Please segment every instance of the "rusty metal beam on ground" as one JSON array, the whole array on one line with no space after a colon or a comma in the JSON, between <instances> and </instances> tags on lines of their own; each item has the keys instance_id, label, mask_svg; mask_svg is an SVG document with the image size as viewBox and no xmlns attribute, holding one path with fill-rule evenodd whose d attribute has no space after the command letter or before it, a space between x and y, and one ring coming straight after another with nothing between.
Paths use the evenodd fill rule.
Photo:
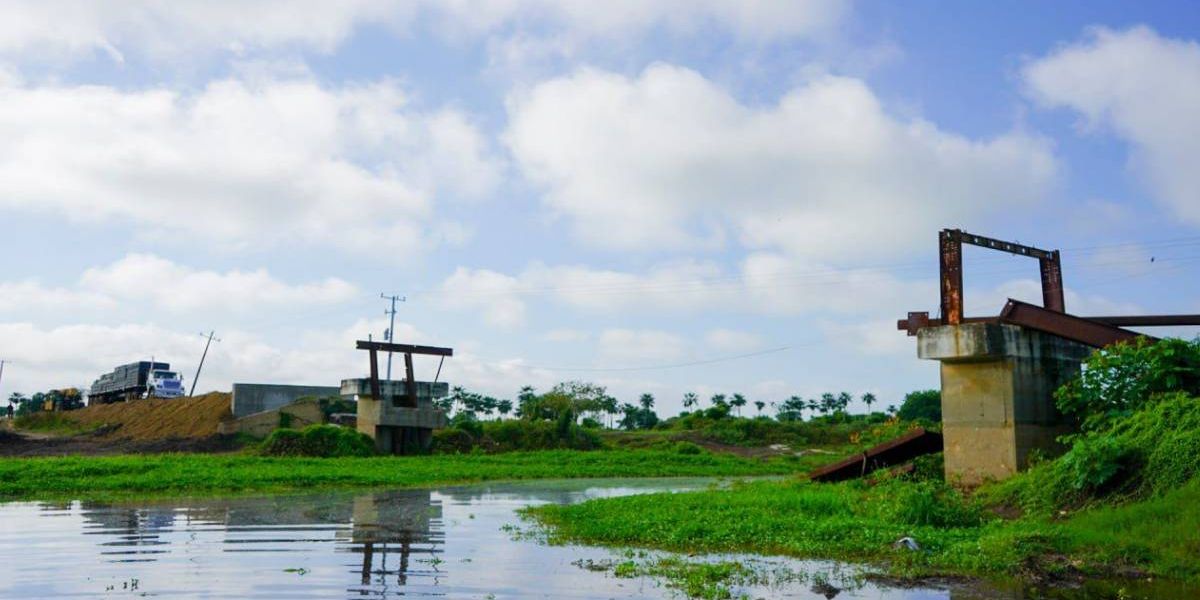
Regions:
<instances>
[{"instance_id":1,"label":"rusty metal beam on ground","mask_svg":"<svg viewBox=\"0 0 1200 600\"><path fill-rule=\"evenodd\" d=\"M1009 299L1000 317L1000 322L1029 328L1100 348L1122 341L1131 341L1139 337L1146 337L1151 340L1157 339L1139 333L1089 319L1053 311L1017 300Z\"/></svg>"},{"instance_id":2,"label":"rusty metal beam on ground","mask_svg":"<svg viewBox=\"0 0 1200 600\"><path fill-rule=\"evenodd\" d=\"M921 428L917 428L898 438L873 447L862 453L815 470L809 474L810 480L822 482L836 482L861 477L876 470L905 463L917 457L942 451L943 443L941 434Z\"/></svg>"}]
</instances>

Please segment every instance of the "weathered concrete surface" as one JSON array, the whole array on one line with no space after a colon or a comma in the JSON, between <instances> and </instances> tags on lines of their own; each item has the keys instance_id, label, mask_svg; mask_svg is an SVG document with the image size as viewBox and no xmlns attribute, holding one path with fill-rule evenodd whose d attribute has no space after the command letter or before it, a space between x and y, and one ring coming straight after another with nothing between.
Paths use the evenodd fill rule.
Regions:
<instances>
[{"instance_id":1,"label":"weathered concrete surface","mask_svg":"<svg viewBox=\"0 0 1200 600\"><path fill-rule=\"evenodd\" d=\"M344 398L357 398L357 427L359 431L373 438L380 452L401 454L427 450L431 447L433 430L443 427L448 423L445 412L437 408L433 401L449 394L449 384L442 382L416 382L417 406L411 406L405 381L389 380L380 380L380 399L373 398L369 378L342 380L341 393Z\"/></svg>"},{"instance_id":2,"label":"weathered concrete surface","mask_svg":"<svg viewBox=\"0 0 1200 600\"><path fill-rule=\"evenodd\" d=\"M282 414L289 415L290 427L300 429L309 425L322 423L325 418L318 399L304 399L273 409L244 416L221 424L219 432L223 434L244 433L257 437L265 437L281 425L283 419Z\"/></svg>"},{"instance_id":3,"label":"weathered concrete surface","mask_svg":"<svg viewBox=\"0 0 1200 600\"><path fill-rule=\"evenodd\" d=\"M970 485L1005 478L1026 467L1031 453L1037 451L1050 457L1063 450L1054 438L1071 430L1072 426L1058 411L1053 400L1054 390L1078 373L1082 362L1093 348L1065 339L1016 326L991 323L970 323L961 325L924 328L918 332L918 357L941 361L941 375L945 472L948 480Z\"/></svg>"},{"instance_id":4,"label":"weathered concrete surface","mask_svg":"<svg viewBox=\"0 0 1200 600\"><path fill-rule=\"evenodd\" d=\"M323 397L338 396L340 391L338 387L328 386L311 386L241 383L234 383L231 404L231 410L234 417L241 417L277 408L290 404L303 397Z\"/></svg>"}]
</instances>

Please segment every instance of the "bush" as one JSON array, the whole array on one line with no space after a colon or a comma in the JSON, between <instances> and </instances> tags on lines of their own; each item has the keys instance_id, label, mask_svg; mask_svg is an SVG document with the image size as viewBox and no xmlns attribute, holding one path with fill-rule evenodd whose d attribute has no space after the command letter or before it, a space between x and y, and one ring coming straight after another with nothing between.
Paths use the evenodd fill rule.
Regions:
<instances>
[{"instance_id":1,"label":"bush","mask_svg":"<svg viewBox=\"0 0 1200 600\"><path fill-rule=\"evenodd\" d=\"M1138 338L1134 343L1123 342L1094 352L1086 361L1081 375L1058 390L1055 396L1058 407L1064 413L1079 418L1085 429L1099 429L1116 419L1127 417L1160 394L1181 392L1194 396L1200 395L1200 338L1190 341L1169 338L1151 344L1144 338Z\"/></svg>"},{"instance_id":2,"label":"bush","mask_svg":"<svg viewBox=\"0 0 1200 600\"><path fill-rule=\"evenodd\" d=\"M882 503L888 520L916 526L951 527L972 527L980 525L983 521L983 510L977 503L969 502L955 489L940 482L910 482L896 481L893 483L879 486L878 492L886 496Z\"/></svg>"},{"instance_id":3,"label":"bush","mask_svg":"<svg viewBox=\"0 0 1200 600\"><path fill-rule=\"evenodd\" d=\"M475 439L467 432L461 429L453 428L446 428L433 431L432 446L432 452L442 454L458 454L470 452L475 443Z\"/></svg>"},{"instance_id":4,"label":"bush","mask_svg":"<svg viewBox=\"0 0 1200 600\"><path fill-rule=\"evenodd\" d=\"M266 455L279 456L302 456L319 457L370 456L375 453L373 440L368 436L357 431L333 425L311 425L300 431L289 429L277 429L262 443L261 452Z\"/></svg>"},{"instance_id":5,"label":"bush","mask_svg":"<svg viewBox=\"0 0 1200 600\"><path fill-rule=\"evenodd\" d=\"M1079 438L1070 450L1059 461L1057 467L1064 478L1075 491L1096 494L1100 493L1115 486L1132 470L1134 459L1134 451L1116 439L1109 437Z\"/></svg>"},{"instance_id":6,"label":"bush","mask_svg":"<svg viewBox=\"0 0 1200 600\"><path fill-rule=\"evenodd\" d=\"M940 422L942 418L940 390L922 390L908 393L898 411L898 415L902 420L913 421L923 420L935 423Z\"/></svg>"}]
</instances>

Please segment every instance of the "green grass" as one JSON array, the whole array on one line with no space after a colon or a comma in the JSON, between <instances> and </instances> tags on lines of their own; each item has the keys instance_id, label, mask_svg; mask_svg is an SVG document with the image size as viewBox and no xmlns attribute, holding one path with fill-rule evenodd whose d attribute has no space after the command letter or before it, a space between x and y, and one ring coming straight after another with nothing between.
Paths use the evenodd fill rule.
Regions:
<instances>
[{"instance_id":1,"label":"green grass","mask_svg":"<svg viewBox=\"0 0 1200 600\"><path fill-rule=\"evenodd\" d=\"M613 477L709 476L742 476L786 474L797 470L792 460L754 461L728 455L702 454L696 455L657 451L602 451L584 452L564 450L483 455L479 454L400 457L343 458L268 457L247 455L172 454L101 457L75 456L0 460L0 499L40 499L207 495L249 492L280 492L340 487L412 487L499 480Z\"/></svg>"},{"instance_id":2,"label":"green grass","mask_svg":"<svg viewBox=\"0 0 1200 600\"><path fill-rule=\"evenodd\" d=\"M736 485L731 489L601 499L570 506L551 505L527 509L526 513L547 527L551 541L639 547L686 552L741 552L872 563L895 575L908 577L941 574L999 575L1055 574L1068 570L1091 574L1109 574L1128 567L1175 579L1200 579L1200 568L1194 564L1200 544L1200 483L1149 502L1089 510L1059 522L1043 516L1004 521L938 483L886 482L872 487L859 482L829 485L794 481L761 481ZM919 552L893 548L894 541L910 535L923 547Z\"/></svg>"}]
</instances>

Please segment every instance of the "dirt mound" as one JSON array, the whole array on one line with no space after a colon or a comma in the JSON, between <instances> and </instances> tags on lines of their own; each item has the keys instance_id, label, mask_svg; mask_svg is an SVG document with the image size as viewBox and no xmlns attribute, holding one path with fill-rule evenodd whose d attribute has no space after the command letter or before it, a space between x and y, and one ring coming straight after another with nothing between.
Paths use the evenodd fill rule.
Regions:
<instances>
[{"instance_id":1,"label":"dirt mound","mask_svg":"<svg viewBox=\"0 0 1200 600\"><path fill-rule=\"evenodd\" d=\"M203 395L189 398L169 399L145 399L104 405L90 406L79 410L62 413L63 417L86 426L103 427L101 437L116 440L147 441L173 439L193 439L206 438L217 435L220 422L232 419L230 406L232 397L229 393L213 392Z\"/></svg>"}]
</instances>

